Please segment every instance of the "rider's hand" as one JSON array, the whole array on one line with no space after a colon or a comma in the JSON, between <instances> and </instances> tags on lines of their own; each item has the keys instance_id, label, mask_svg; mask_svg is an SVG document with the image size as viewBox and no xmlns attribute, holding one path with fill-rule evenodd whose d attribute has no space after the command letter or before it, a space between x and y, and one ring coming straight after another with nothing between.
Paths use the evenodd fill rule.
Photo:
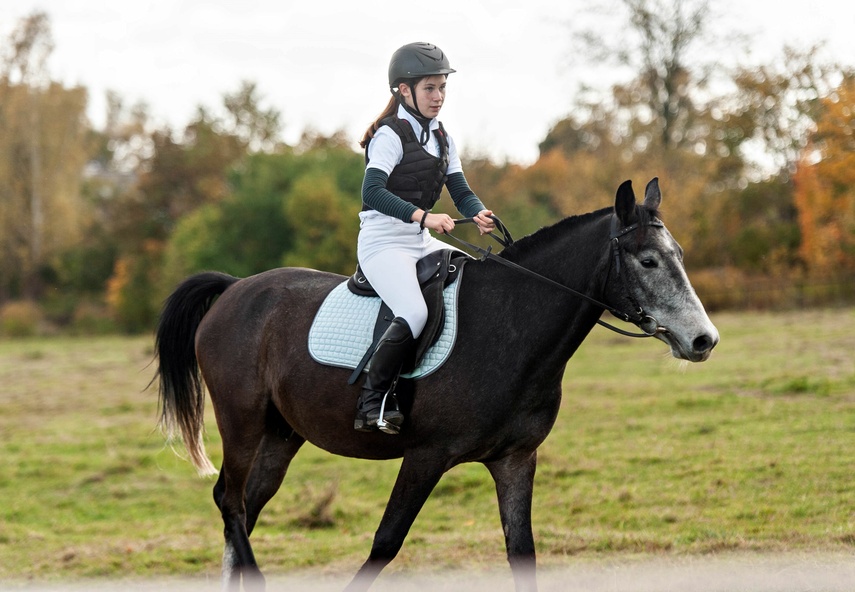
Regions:
<instances>
[{"instance_id":1,"label":"rider's hand","mask_svg":"<svg viewBox=\"0 0 855 592\"><path fill-rule=\"evenodd\" d=\"M449 215L442 213L428 213L424 220L423 226L435 232L442 233L451 232L455 226L454 220ZM422 211L417 211L413 216L415 222L420 222L424 212Z\"/></svg>"},{"instance_id":2,"label":"rider's hand","mask_svg":"<svg viewBox=\"0 0 855 592\"><path fill-rule=\"evenodd\" d=\"M477 225L481 234L485 234L491 232L495 229L495 221L490 217L494 213L490 210L484 209L472 218Z\"/></svg>"}]
</instances>

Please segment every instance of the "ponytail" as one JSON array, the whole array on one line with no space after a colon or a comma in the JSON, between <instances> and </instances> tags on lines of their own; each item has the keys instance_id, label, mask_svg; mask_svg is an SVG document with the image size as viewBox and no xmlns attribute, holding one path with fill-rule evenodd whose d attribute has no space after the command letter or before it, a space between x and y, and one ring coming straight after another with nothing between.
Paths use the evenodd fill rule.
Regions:
<instances>
[{"instance_id":1,"label":"ponytail","mask_svg":"<svg viewBox=\"0 0 855 592\"><path fill-rule=\"evenodd\" d=\"M359 144L362 148L366 148L368 144L374 136L375 132L379 129L381 121L386 118L397 113L398 99L396 95L393 95L385 108L382 112L368 128Z\"/></svg>"}]
</instances>

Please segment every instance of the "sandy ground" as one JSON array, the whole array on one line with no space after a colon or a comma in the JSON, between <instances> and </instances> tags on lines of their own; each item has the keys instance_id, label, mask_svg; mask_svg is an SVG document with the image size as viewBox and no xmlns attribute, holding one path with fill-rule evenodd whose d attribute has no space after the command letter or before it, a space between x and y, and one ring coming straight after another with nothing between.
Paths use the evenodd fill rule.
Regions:
<instances>
[{"instance_id":1,"label":"sandy ground","mask_svg":"<svg viewBox=\"0 0 855 592\"><path fill-rule=\"evenodd\" d=\"M553 569L541 568L538 579L540 592L855 592L855 553L851 554L767 556L743 555L716 557L687 557L591 562L582 562L570 568ZM419 592L424 591L453 592L513 592L513 582L509 571L484 573L404 574L383 574L372 588L372 592ZM66 584L0 583L0 590L19 590L57 592L143 592L166 591L195 592L220 590L219 581L168 579L162 580L109 582L96 580ZM267 592L339 592L347 584L350 576L301 574L290 576L272 576L268 578Z\"/></svg>"}]
</instances>

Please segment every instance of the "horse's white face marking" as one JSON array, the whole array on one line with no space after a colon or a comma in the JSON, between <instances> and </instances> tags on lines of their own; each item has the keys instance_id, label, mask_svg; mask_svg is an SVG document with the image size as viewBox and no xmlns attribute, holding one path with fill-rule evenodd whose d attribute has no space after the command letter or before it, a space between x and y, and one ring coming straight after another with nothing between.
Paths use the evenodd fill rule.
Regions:
<instances>
[{"instance_id":1,"label":"horse's white face marking","mask_svg":"<svg viewBox=\"0 0 855 592\"><path fill-rule=\"evenodd\" d=\"M649 227L644 246L636 253L622 252L622 258L627 268L625 276L630 292L647 314L655 318L666 331L655 336L670 346L672 354L675 358L696 362L707 360L713 348L719 342L719 333L711 321L688 279L682 260L682 249L665 227Z\"/></svg>"}]
</instances>

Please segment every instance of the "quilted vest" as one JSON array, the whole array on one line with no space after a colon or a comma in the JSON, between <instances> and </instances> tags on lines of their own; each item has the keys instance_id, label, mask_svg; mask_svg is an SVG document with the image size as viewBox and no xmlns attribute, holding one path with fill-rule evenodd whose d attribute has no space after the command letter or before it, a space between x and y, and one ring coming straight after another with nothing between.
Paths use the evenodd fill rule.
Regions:
<instances>
[{"instance_id":1,"label":"quilted vest","mask_svg":"<svg viewBox=\"0 0 855 592\"><path fill-rule=\"evenodd\" d=\"M404 200L426 211L430 210L438 200L447 178L446 173L449 164L448 151L449 145L442 123L439 121L439 129L433 130L440 148L440 157L429 154L419 142L412 127L408 122L393 115L384 119L379 123L389 126L401 139L404 156L388 177L387 188L390 192ZM371 210L368 206L363 205L363 210Z\"/></svg>"}]
</instances>

